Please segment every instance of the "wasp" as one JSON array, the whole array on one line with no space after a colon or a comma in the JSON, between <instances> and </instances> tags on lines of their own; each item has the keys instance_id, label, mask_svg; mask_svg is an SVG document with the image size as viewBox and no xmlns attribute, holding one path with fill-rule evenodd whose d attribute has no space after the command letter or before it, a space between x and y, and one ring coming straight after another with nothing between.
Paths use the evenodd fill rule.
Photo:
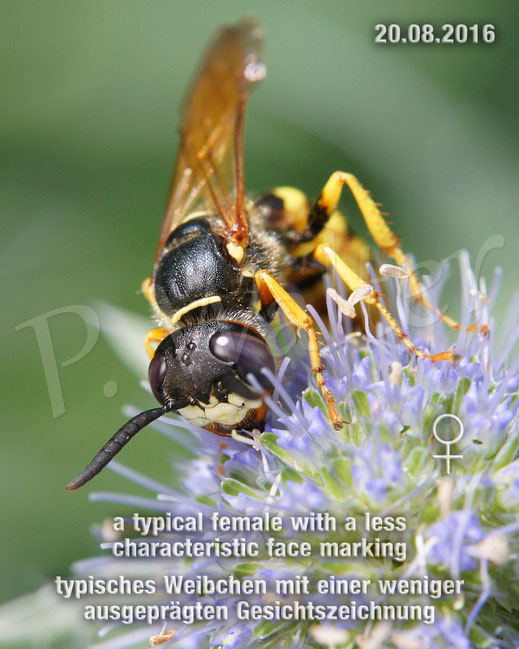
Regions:
<instances>
[{"instance_id":1,"label":"wasp","mask_svg":"<svg viewBox=\"0 0 519 649\"><path fill-rule=\"evenodd\" d=\"M81 473L66 488L76 490L100 472L137 432L166 413L177 412L194 425L202 426L219 435L228 436L235 430L251 430L261 426L267 412L265 398L272 390L262 370L276 370L276 352L269 324L278 308L294 328L306 332L312 370L327 406L331 424L339 430L344 426L326 382L313 320L286 289L320 279L327 268L334 268L351 292L367 285L360 269L368 259L362 257L363 241L349 230L346 220L337 208L344 185L350 189L376 245L399 265L408 267L410 291L416 300L431 308L397 238L368 192L352 174L337 171L332 174L315 202L295 187L279 187L253 201L246 195L244 185L243 140L245 109L250 92L265 76L262 29L252 18L219 30L201 65L185 101L180 128L181 139L151 277L142 286L159 326L146 333L145 345L150 357L149 385L160 406L137 414L120 428ZM417 348L385 307L378 292L365 293L365 302L377 310L411 353L436 360L452 360L452 350L431 356ZM264 390L261 394L249 383L251 374ZM459 325L443 313L438 315L456 329Z\"/></svg>"}]
</instances>

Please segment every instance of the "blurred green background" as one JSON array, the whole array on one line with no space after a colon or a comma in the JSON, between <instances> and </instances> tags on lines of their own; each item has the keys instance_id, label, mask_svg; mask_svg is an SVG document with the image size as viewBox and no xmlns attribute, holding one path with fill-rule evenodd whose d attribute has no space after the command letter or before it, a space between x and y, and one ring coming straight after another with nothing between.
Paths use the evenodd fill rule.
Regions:
<instances>
[{"instance_id":1,"label":"blurred green background","mask_svg":"<svg viewBox=\"0 0 519 649\"><path fill-rule=\"evenodd\" d=\"M502 315L517 284L519 120L519 13L515 2L412 2L368 3L343 0L320 2L134 0L5 2L1 4L0 182L2 231L2 447L0 470L2 497L2 601L35 589L57 574L66 574L71 563L97 551L88 526L120 509L87 501L89 490L125 490L125 481L108 471L83 490L67 494L63 487L121 424L123 403L153 406L128 368L102 337L82 360L65 368L59 365L81 350L86 336L85 325L76 314L55 315L49 322L66 412L54 419L34 330L16 327L34 317L71 305L94 305L101 300L146 316L148 307L138 292L141 280L149 274L177 143L177 109L189 78L214 27L252 12L259 16L266 30L268 78L252 99L247 118L246 169L248 189L256 192L277 184L293 184L315 196L333 169L353 171L390 213L396 230L419 260L439 260L467 247L474 259L491 235L503 235L504 246L487 254L482 271L488 275L496 264L505 267L505 279L498 313ZM493 45L374 45L374 25L380 23L495 23L497 36ZM172 446L152 431L142 434L125 451L123 462L161 480L171 473ZM360 233L366 231L350 199L343 206ZM448 312L457 314L454 301Z\"/></svg>"}]
</instances>

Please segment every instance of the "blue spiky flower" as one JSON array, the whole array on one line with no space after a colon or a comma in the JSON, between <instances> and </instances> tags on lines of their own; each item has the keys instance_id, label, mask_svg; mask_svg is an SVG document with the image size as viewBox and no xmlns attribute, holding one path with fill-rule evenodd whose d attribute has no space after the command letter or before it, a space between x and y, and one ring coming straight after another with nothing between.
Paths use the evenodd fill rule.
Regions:
<instances>
[{"instance_id":1,"label":"blue spiky flower","mask_svg":"<svg viewBox=\"0 0 519 649\"><path fill-rule=\"evenodd\" d=\"M149 601L154 605L178 604L180 619L158 620L152 625L106 623L96 649L157 646L230 649L328 647L370 649L421 649L519 646L519 534L519 449L518 420L519 357L512 355L518 327L513 313L508 317L503 345L497 347L491 310L497 295L500 275L497 271L487 292L484 281L477 282L465 252L459 258L462 290L460 329L455 334L439 319L421 312L420 327L413 323L417 305L403 298L402 280L390 278L383 289L393 295L388 305L417 345L432 354L455 345L455 362L436 362L411 355L382 323L371 325L363 303L365 334L354 331L328 294L328 326L309 308L322 330L328 384L347 423L339 433L331 426L323 400L314 384L303 344L285 340L288 353L276 376L268 376L274 386L265 431L236 436L222 444L222 439L173 416L154 425L158 431L189 444L196 458L175 464L174 473L183 479L164 485L112 461L110 468L151 491L149 499L97 492L91 498L134 506L136 511L157 516L188 516L200 511L207 522L216 514L233 520L280 516L286 520L336 520L336 528L297 529L286 523L281 531L223 531L171 532L143 538L128 526L127 538L153 549L190 540L214 549L237 540L258 545L258 556L155 557L148 559L114 558L114 538L101 538L102 556L75 565L77 576L147 575L161 585L164 575L264 581L269 592L244 594L202 592L172 595L159 588ZM285 548L292 541L310 546L310 556L273 556L267 549L267 538ZM227 619L193 619L186 613L196 605L228 610ZM274 593L274 584L282 579L307 583L306 592ZM441 280L428 281L428 298L436 305L441 297ZM243 618L240 608L272 612L259 619ZM366 529L366 515L385 521L383 528ZM318 585L340 581L343 593ZM383 593L378 581L394 584L395 592ZM366 592L355 592L355 583L369 582ZM472 321L478 324L477 332L466 332ZM447 469L445 454L456 455Z\"/></svg>"}]
</instances>

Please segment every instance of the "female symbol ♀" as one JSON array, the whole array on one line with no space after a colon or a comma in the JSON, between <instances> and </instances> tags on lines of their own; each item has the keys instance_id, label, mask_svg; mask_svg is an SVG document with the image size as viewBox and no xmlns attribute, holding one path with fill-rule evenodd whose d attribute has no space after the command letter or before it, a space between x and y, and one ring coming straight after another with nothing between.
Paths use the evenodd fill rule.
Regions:
<instances>
[{"instance_id":1,"label":"female symbol \u2640","mask_svg":"<svg viewBox=\"0 0 519 649\"><path fill-rule=\"evenodd\" d=\"M433 434L438 442L447 446L446 451L444 455L433 455L433 458L438 459L446 459L446 473L450 475L451 459L459 459L463 458L463 454L457 454L455 455L450 453L450 446L457 443L462 437L464 433L464 427L462 421L455 415L449 413L445 413L436 418L433 425ZM441 420L448 418L456 421L459 427L459 433L452 439L444 439L440 437L437 431L437 426Z\"/></svg>"}]
</instances>

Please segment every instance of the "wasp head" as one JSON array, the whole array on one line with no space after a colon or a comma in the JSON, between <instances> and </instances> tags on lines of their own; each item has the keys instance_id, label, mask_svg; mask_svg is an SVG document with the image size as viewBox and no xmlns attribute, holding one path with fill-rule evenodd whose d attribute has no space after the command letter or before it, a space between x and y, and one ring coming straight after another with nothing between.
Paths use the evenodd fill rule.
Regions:
<instances>
[{"instance_id":1,"label":"wasp head","mask_svg":"<svg viewBox=\"0 0 519 649\"><path fill-rule=\"evenodd\" d=\"M191 423L209 428L219 434L229 434L233 428L252 428L262 422L266 411L263 400L249 383L249 375L253 376L266 392L271 391L267 380L261 371L264 367L274 371L274 359L265 339L253 328L233 321L213 320L194 324L175 331L164 339L157 348L149 367L149 382L154 395L164 407L178 412Z\"/></svg>"}]
</instances>

